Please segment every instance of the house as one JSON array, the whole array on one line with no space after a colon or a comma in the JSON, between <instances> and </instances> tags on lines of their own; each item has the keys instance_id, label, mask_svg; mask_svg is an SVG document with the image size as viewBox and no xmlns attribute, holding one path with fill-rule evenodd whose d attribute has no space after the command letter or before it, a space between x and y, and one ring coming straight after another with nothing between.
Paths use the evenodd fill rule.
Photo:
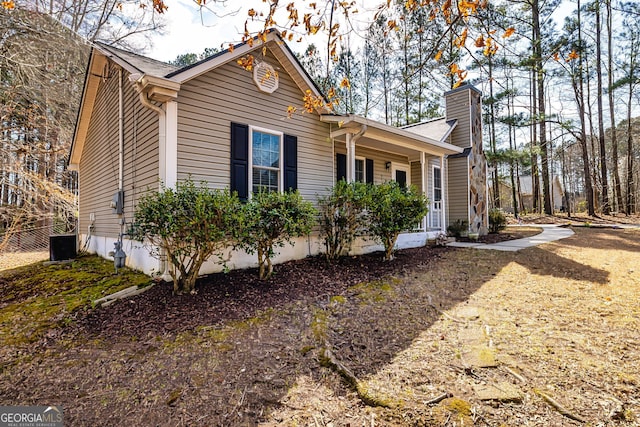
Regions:
<instances>
[{"instance_id":1,"label":"house","mask_svg":"<svg viewBox=\"0 0 640 427\"><path fill-rule=\"evenodd\" d=\"M399 248L423 245L457 219L465 219L474 231L486 232L486 165L482 151L480 92L468 84L446 94L446 117L401 129L355 115L335 115L322 104L312 111L287 116L288 106L302 105L304 96L321 97L321 93L276 30L271 31L263 42L244 43L187 67L179 68L97 42L92 49L69 161L70 167L79 172L79 238L89 251L107 257L114 247L114 243L132 220L136 204L142 195L190 177L196 182L205 181L213 188L229 187L245 199L260 186L275 191L292 188L299 190L304 198L314 201L340 178L377 183L392 179L415 186L426 193L431 201L431 211L417 229L400 237ZM124 235L123 243L128 265L148 273L164 271L165 266L137 242L128 241ZM291 247L282 248L276 262L321 253L323 246L316 232ZM228 263L233 269L255 265L255 258L236 252ZM353 251L359 253L381 249L370 241L360 241ZM254 54L253 72L248 71L237 62L249 54ZM219 268L212 263L203 266L202 274Z\"/></svg>"},{"instance_id":2,"label":"house","mask_svg":"<svg viewBox=\"0 0 640 427\"><path fill-rule=\"evenodd\" d=\"M533 212L533 180L531 175L523 175L516 178L516 196L519 202L519 212ZM565 209L565 196L563 187L560 176L554 175L550 178L551 194L551 201L554 211L559 211L563 212ZM501 207L505 212L514 213L512 190L509 180L500 181L501 201ZM539 207L543 204L541 192L541 196ZM540 191L542 192L542 182L540 182ZM491 184L491 180L489 177L489 183Z\"/></svg>"}]
</instances>

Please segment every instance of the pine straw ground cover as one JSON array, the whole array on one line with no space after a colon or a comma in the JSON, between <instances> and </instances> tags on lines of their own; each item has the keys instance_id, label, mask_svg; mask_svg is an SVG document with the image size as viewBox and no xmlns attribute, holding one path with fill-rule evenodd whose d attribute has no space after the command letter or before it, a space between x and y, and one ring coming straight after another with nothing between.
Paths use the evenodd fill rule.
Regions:
<instances>
[{"instance_id":1,"label":"pine straw ground cover","mask_svg":"<svg viewBox=\"0 0 640 427\"><path fill-rule=\"evenodd\" d=\"M0 380L0 405L33 404L62 404L68 425L272 425L349 426L394 425L454 426L482 425L495 426L640 425L640 230L577 228L574 237L514 253L467 249L425 248L401 252L393 263L383 263L375 256L348 259L329 267L319 258L278 266L276 279L264 285L249 280L254 271L209 276L198 283L199 295L172 298L169 285L157 285L144 294L105 308L74 312L69 325L55 328L41 340L3 353ZM486 399L484 391L491 387L510 392L510 398Z\"/></svg>"}]
</instances>

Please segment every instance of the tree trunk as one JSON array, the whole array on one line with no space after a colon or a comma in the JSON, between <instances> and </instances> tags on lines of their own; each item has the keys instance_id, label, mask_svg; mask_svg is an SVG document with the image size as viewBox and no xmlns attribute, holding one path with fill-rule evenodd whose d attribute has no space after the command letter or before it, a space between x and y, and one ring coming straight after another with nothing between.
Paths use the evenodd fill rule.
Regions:
<instances>
[{"instance_id":1,"label":"tree trunk","mask_svg":"<svg viewBox=\"0 0 640 427\"><path fill-rule=\"evenodd\" d=\"M389 261L393 260L393 250L395 246L395 244L397 240L398 234L393 235L395 236L388 237L384 239L385 255L384 259L385 261Z\"/></svg>"},{"instance_id":2,"label":"tree trunk","mask_svg":"<svg viewBox=\"0 0 640 427\"><path fill-rule=\"evenodd\" d=\"M404 99L405 121L405 125L410 124L410 107L409 84L409 77L411 73L410 69L409 58L409 40L407 32L407 26L408 24L405 19L405 22L403 26L404 30L403 51L404 70L402 72L403 83L404 89Z\"/></svg>"},{"instance_id":3,"label":"tree trunk","mask_svg":"<svg viewBox=\"0 0 640 427\"><path fill-rule=\"evenodd\" d=\"M492 167L493 165L493 177L492 181L493 189L493 206L496 208L501 208L499 178L497 157L496 136L496 132L495 123L496 119L495 114L495 103L493 83L493 62L492 57L490 54L487 59L488 61L488 71L490 106L490 118L489 122L490 130L490 145L493 156Z\"/></svg>"},{"instance_id":4,"label":"tree trunk","mask_svg":"<svg viewBox=\"0 0 640 427\"><path fill-rule=\"evenodd\" d=\"M581 51L578 61L578 76L577 81L574 85L574 91L578 108L581 128L581 132L579 142L581 146L585 186L585 195L587 203L587 207L588 215L595 216L595 210L593 185L591 177L591 172L590 161L586 136L585 109L584 88L583 55ZM578 42L581 50L583 50L581 24L581 0L577 0L578 34Z\"/></svg>"},{"instance_id":5,"label":"tree trunk","mask_svg":"<svg viewBox=\"0 0 640 427\"><path fill-rule=\"evenodd\" d=\"M257 252L258 252L259 268L259 280L268 280L271 276L273 272L273 268L271 260L269 256L269 253L259 246Z\"/></svg>"},{"instance_id":6,"label":"tree trunk","mask_svg":"<svg viewBox=\"0 0 640 427\"><path fill-rule=\"evenodd\" d=\"M596 31L596 65L597 87L598 128L598 134L600 157L601 190L602 200L602 213L606 215L610 214L610 205L608 195L608 182L606 156L605 135L604 129L603 106L602 98L603 96L602 69L601 60L602 56L601 49L601 30L600 1L595 1Z\"/></svg>"},{"instance_id":7,"label":"tree trunk","mask_svg":"<svg viewBox=\"0 0 640 427\"><path fill-rule=\"evenodd\" d=\"M549 166L548 162L549 158L548 151L546 129L546 118L544 78L544 71L542 59L542 39L540 23L540 10L538 0L533 0L532 5L533 31L533 37L534 72L536 75L537 90L535 90L537 97L537 118L539 127L540 149L541 154L544 209L545 214L549 215L553 214L551 203L551 193L549 175Z\"/></svg>"},{"instance_id":8,"label":"tree trunk","mask_svg":"<svg viewBox=\"0 0 640 427\"><path fill-rule=\"evenodd\" d=\"M532 207L535 214L540 212L539 200L540 194L539 182L538 161L537 150L538 146L537 141L537 100L535 94L536 88L537 73L532 69L531 92L530 96L532 116L531 131L531 163L532 195Z\"/></svg>"},{"instance_id":9,"label":"tree trunk","mask_svg":"<svg viewBox=\"0 0 640 427\"><path fill-rule=\"evenodd\" d=\"M612 163L613 171L614 188L616 199L617 211L625 209L622 196L621 183L619 170L618 145L615 115L614 100L614 79L613 56L613 29L611 0L606 0L607 14L607 30L608 52L608 84L609 106L611 129Z\"/></svg>"},{"instance_id":10,"label":"tree trunk","mask_svg":"<svg viewBox=\"0 0 640 427\"><path fill-rule=\"evenodd\" d=\"M509 162L512 203L514 212L514 216L517 220L519 216L519 210L516 185L514 161L515 153L514 140L515 142L515 128L511 119L508 123L509 146L510 151ZM507 116L512 118L514 97L510 95L507 99ZM505 80L507 94L509 92L509 80L507 76Z\"/></svg>"},{"instance_id":11,"label":"tree trunk","mask_svg":"<svg viewBox=\"0 0 640 427\"><path fill-rule=\"evenodd\" d=\"M633 165L633 151L632 118L632 99L634 91L633 72L632 70L629 88L627 110L627 155L626 198L626 210L627 215L634 213L635 209Z\"/></svg>"}]
</instances>

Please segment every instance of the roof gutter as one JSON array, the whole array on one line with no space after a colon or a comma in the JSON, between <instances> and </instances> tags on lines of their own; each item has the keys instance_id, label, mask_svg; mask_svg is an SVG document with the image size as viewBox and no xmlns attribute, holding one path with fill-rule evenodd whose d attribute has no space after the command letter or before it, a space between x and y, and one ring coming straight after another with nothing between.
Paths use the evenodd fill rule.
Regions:
<instances>
[{"instance_id":1,"label":"roof gutter","mask_svg":"<svg viewBox=\"0 0 640 427\"><path fill-rule=\"evenodd\" d=\"M368 127L365 123L358 132L354 135L353 135L351 139L352 143L355 143L358 139L364 135L368 128Z\"/></svg>"}]
</instances>

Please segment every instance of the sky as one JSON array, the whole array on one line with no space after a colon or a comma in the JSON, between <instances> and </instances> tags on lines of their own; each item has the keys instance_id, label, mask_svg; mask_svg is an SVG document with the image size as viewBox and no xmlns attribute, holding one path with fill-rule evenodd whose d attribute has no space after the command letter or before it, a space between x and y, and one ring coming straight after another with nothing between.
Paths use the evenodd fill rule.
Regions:
<instances>
[{"instance_id":1,"label":"sky","mask_svg":"<svg viewBox=\"0 0 640 427\"><path fill-rule=\"evenodd\" d=\"M153 46L146 54L152 58L166 62L175 59L178 55L188 53L201 53L206 48L214 48L227 47L229 43L236 43L241 41L248 9L253 8L258 11L266 11L266 4L261 0L227 0L222 4L209 0L205 8L200 9L194 0L165 0L169 8L163 18L167 24L165 34L152 36ZM560 26L564 17L573 10L576 6L565 0L553 17ZM364 4L368 4L369 10L374 10L381 1L359 0L359 13L353 17L361 20L368 15ZM318 45L318 36L305 38L301 43L290 42L289 46L295 51L302 52L308 44L314 42ZM249 28L254 31L262 28L262 24L256 22L254 27ZM285 22L286 17L278 21Z\"/></svg>"},{"instance_id":2,"label":"sky","mask_svg":"<svg viewBox=\"0 0 640 427\"><path fill-rule=\"evenodd\" d=\"M248 9L254 8L258 11L266 11L266 4L261 0L226 1L226 6L218 5L210 0L207 7L201 11L193 0L169 0L165 2L169 7L164 17L166 24L166 30L164 35L157 35L152 38L153 48L146 53L152 58L166 62L175 59L178 55L188 53L201 53L206 48L214 48L227 47L229 43L237 43L241 41ZM291 42L290 47L295 51L303 51L308 44L304 42L299 43ZM258 30L262 28L262 24L256 22L252 30Z\"/></svg>"}]
</instances>

